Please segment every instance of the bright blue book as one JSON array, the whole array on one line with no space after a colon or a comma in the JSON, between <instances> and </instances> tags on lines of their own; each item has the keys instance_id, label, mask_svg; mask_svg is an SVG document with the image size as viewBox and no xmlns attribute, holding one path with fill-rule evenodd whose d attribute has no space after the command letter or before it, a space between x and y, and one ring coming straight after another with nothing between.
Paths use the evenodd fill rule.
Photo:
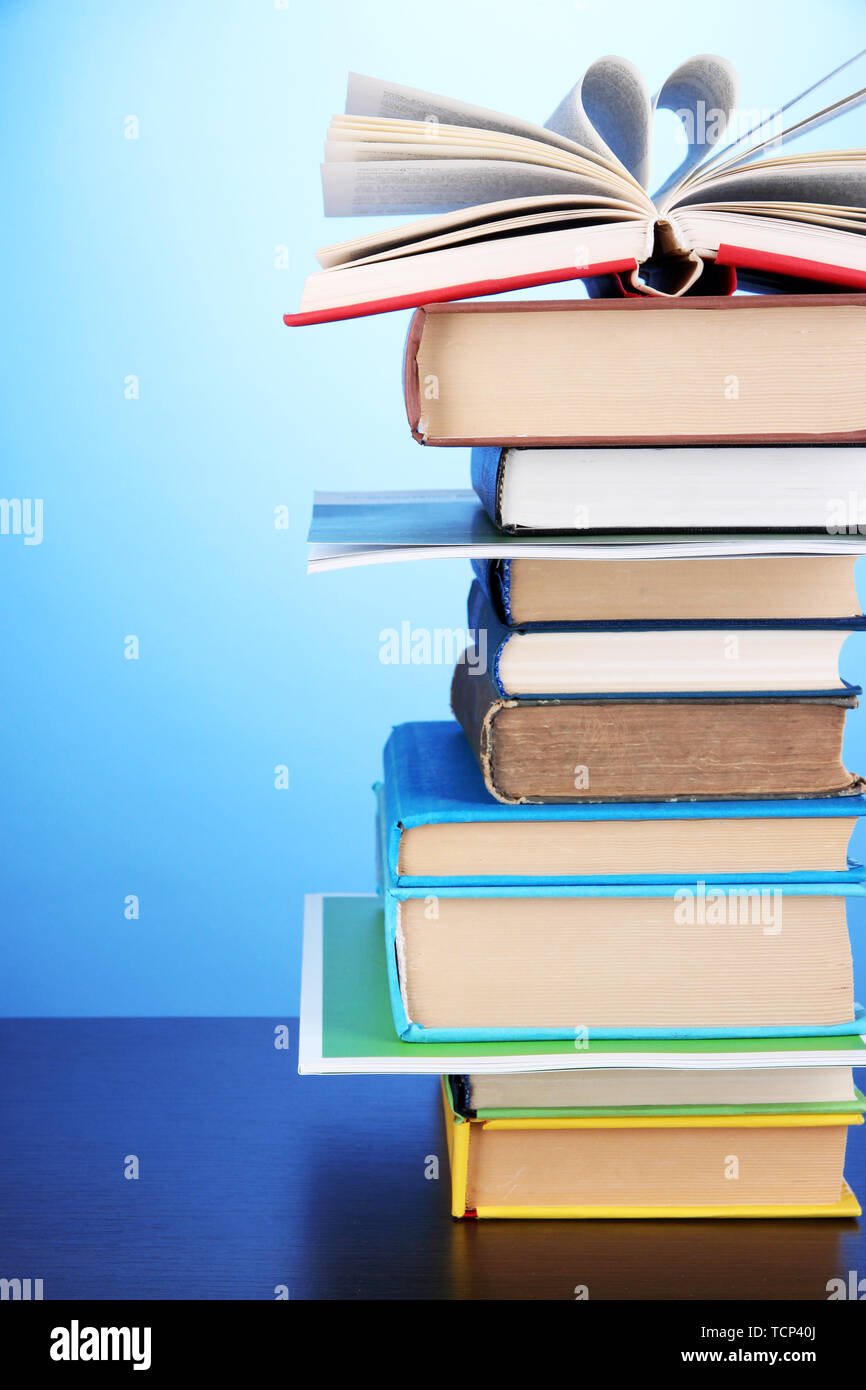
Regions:
<instances>
[{"instance_id":1,"label":"bright blue book","mask_svg":"<svg viewBox=\"0 0 866 1390\"><path fill-rule=\"evenodd\" d=\"M485 666L496 694L504 698L561 699L600 698L754 698L772 696L840 697L861 692L840 678L838 670L841 648L847 637L866 626L866 618L801 623L753 622L558 623L510 625L501 619L480 580L473 581L468 598L468 622L476 666Z\"/></svg>"},{"instance_id":2,"label":"bright blue book","mask_svg":"<svg viewBox=\"0 0 866 1390\"><path fill-rule=\"evenodd\" d=\"M849 839L860 817L866 814L866 796L744 800L665 801L505 805L487 791L475 756L459 725L452 720L404 723L394 728L384 748L384 782L378 789L383 864L379 882L401 887L598 883L668 883L696 879L743 883L858 882L864 871L846 856Z\"/></svg>"},{"instance_id":3,"label":"bright blue book","mask_svg":"<svg viewBox=\"0 0 866 1390\"><path fill-rule=\"evenodd\" d=\"M866 1014L854 1001L847 911L849 900L866 896L864 883L724 884L698 881L687 884L636 883L611 885L432 886L402 887L386 880L384 889L385 953L393 1020L403 1042L487 1042L573 1039L577 1049L605 1039L704 1039L864 1035Z\"/></svg>"}]
</instances>

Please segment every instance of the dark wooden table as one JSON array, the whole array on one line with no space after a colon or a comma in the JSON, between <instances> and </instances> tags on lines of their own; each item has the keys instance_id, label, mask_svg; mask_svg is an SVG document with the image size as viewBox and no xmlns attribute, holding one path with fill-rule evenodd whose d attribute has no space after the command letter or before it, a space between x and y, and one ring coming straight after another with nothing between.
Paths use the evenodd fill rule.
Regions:
<instances>
[{"instance_id":1,"label":"dark wooden table","mask_svg":"<svg viewBox=\"0 0 866 1390\"><path fill-rule=\"evenodd\" d=\"M447 1166L435 1078L298 1077L296 1021L261 1019L0 1020L0 1278L42 1278L44 1299L138 1299L272 1300L283 1285L292 1299L574 1299L575 1286L586 1285L591 1299L827 1299L827 1280L866 1272L866 1244L861 1223L818 1220L718 1222L453 1222L449 1213ZM849 1144L848 1178L866 1198L866 1131L856 1130ZM274 1027L289 1021L291 1049L274 1049ZM440 1178L428 1178L431 1155L439 1158Z\"/></svg>"}]
</instances>

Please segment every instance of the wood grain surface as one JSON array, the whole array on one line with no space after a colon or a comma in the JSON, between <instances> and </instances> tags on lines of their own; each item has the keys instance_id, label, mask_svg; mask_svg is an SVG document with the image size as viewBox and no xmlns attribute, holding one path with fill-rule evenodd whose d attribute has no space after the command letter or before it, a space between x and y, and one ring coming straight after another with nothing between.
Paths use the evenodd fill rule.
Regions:
<instances>
[{"instance_id":1,"label":"wood grain surface","mask_svg":"<svg viewBox=\"0 0 866 1390\"><path fill-rule=\"evenodd\" d=\"M454 1222L449 1215L447 1166L436 1078L298 1077L297 1022L285 1019L0 1020L0 1277L42 1279L44 1299L272 1300L283 1285L291 1299L445 1299L572 1300L583 1285L592 1299L826 1299L828 1279L866 1274L866 1241L856 1221L552 1222ZM852 1131L846 1175L862 1199L866 1193L866 1132ZM289 1024L289 1050L274 1048L274 1028ZM138 1158L139 1178L126 1178L132 1154Z\"/></svg>"}]
</instances>

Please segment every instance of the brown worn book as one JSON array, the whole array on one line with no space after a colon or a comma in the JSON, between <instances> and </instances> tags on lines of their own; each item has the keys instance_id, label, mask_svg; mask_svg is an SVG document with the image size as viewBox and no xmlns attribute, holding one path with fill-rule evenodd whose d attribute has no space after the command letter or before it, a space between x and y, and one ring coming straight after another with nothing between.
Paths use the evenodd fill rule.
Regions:
<instances>
[{"instance_id":1,"label":"brown worn book","mask_svg":"<svg viewBox=\"0 0 866 1390\"><path fill-rule=\"evenodd\" d=\"M609 446L717 443L849 443L866 440L866 294L823 295L474 302L429 305L413 315L406 344L404 382L407 413L413 434L421 443L444 445Z\"/></svg>"},{"instance_id":2,"label":"brown worn book","mask_svg":"<svg viewBox=\"0 0 866 1390\"><path fill-rule=\"evenodd\" d=\"M500 697L488 676L460 660L452 681L452 707L478 758L487 790L504 803L805 797L851 794L862 790L861 782L843 767L841 752L846 712L859 704L855 696L813 696L662 698L511 699Z\"/></svg>"}]
</instances>

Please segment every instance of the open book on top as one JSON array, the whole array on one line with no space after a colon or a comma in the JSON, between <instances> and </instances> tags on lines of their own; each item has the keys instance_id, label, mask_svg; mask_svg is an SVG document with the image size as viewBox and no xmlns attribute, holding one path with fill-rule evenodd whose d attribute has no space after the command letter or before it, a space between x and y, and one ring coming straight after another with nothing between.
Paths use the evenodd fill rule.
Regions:
<instances>
[{"instance_id":1,"label":"open book on top","mask_svg":"<svg viewBox=\"0 0 866 1390\"><path fill-rule=\"evenodd\" d=\"M329 128L322 169L325 215L422 216L412 222L324 248L317 253L322 270L308 277L298 313L284 316L289 325L320 322L582 278L594 292L682 295L701 279L702 292L732 292L738 272L740 287L768 288L779 282L866 287L866 149L790 153L789 143L866 102L866 86L816 109L815 92L844 70L864 67L865 50L734 140L723 141L737 114L738 80L729 62L708 54L680 64L653 99L638 69L626 59L607 56L593 63L543 126L431 93L354 74L349 77L345 116L335 116ZM687 143L685 159L654 197L647 192L652 118L662 108L679 116Z\"/></svg>"}]
</instances>

